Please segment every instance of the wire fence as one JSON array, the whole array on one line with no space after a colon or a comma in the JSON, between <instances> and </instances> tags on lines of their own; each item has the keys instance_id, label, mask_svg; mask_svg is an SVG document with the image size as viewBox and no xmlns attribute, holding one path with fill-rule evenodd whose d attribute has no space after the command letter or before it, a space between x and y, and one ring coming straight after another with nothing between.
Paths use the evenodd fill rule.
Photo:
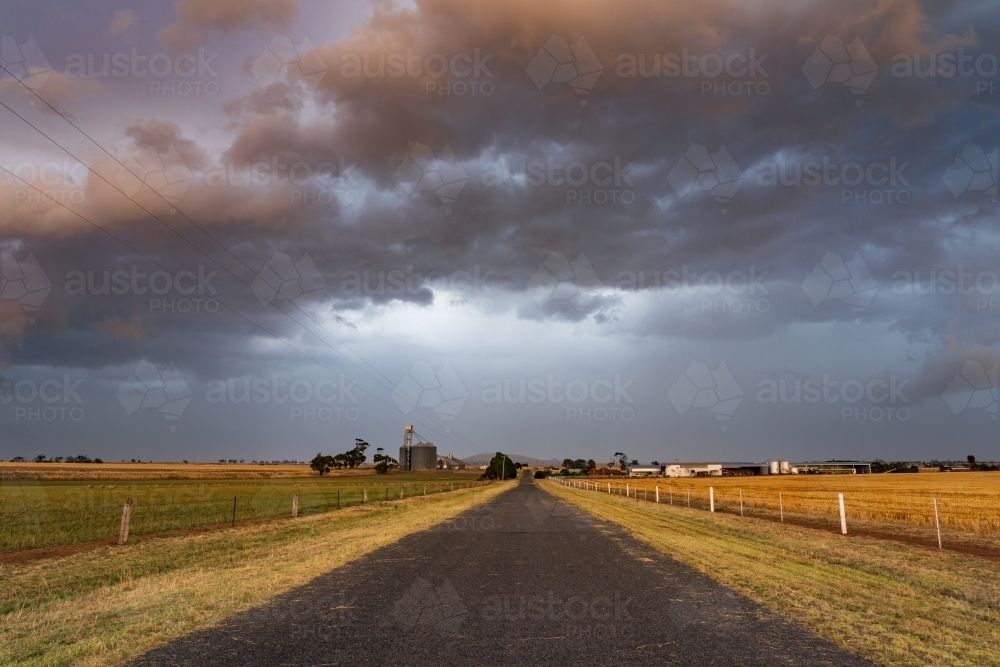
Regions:
<instances>
[{"instance_id":1,"label":"wire fence","mask_svg":"<svg viewBox=\"0 0 1000 667\"><path fill-rule=\"evenodd\" d=\"M826 489L805 490L768 489L762 486L745 488L732 484L716 486L669 480L563 479L557 481L569 487L632 498L636 500L806 525L836 529L849 526L860 532L880 532L907 538L919 537L925 539L1000 548L1000 488L966 489L917 489L905 491L893 488L862 488L845 486L843 492Z\"/></svg>"},{"instance_id":2,"label":"wire fence","mask_svg":"<svg viewBox=\"0 0 1000 667\"><path fill-rule=\"evenodd\" d=\"M139 485L134 489L121 489L116 484L97 489L89 488L31 485L17 493L0 494L0 553L83 542L114 539L120 534L124 504L132 500L128 535L142 535L243 523L293 515L293 498L297 515L310 515L372 502L387 502L418 496L437 494L479 486L488 482L461 481L457 482L419 482L360 486L304 485L300 487L244 484L224 485L179 485L162 488Z\"/></svg>"}]
</instances>

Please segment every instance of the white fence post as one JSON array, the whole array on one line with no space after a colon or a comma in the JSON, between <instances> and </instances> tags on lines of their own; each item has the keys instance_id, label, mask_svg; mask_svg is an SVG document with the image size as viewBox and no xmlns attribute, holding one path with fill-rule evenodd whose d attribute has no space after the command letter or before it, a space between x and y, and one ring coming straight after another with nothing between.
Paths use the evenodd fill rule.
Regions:
<instances>
[{"instance_id":1,"label":"white fence post","mask_svg":"<svg viewBox=\"0 0 1000 667\"><path fill-rule=\"evenodd\" d=\"M838 493L841 528L841 533L847 535L847 529L845 509L844 502L844 497L843 493Z\"/></svg>"},{"instance_id":2,"label":"white fence post","mask_svg":"<svg viewBox=\"0 0 1000 667\"><path fill-rule=\"evenodd\" d=\"M630 497L630 493L629 484L626 484L626 497Z\"/></svg>"},{"instance_id":3,"label":"white fence post","mask_svg":"<svg viewBox=\"0 0 1000 667\"><path fill-rule=\"evenodd\" d=\"M710 512L714 513L715 511L714 498L714 487L710 487L709 492L710 490L710 499L709 497L710 503Z\"/></svg>"},{"instance_id":4,"label":"white fence post","mask_svg":"<svg viewBox=\"0 0 1000 667\"><path fill-rule=\"evenodd\" d=\"M673 505L672 498L672 486L668 486L669 500L669 502L671 506Z\"/></svg>"},{"instance_id":5,"label":"white fence post","mask_svg":"<svg viewBox=\"0 0 1000 667\"><path fill-rule=\"evenodd\" d=\"M655 492L655 502L658 503L660 502L659 491L659 487L660 486L656 485Z\"/></svg>"},{"instance_id":6,"label":"white fence post","mask_svg":"<svg viewBox=\"0 0 1000 667\"><path fill-rule=\"evenodd\" d=\"M779 493L779 504L780 518L782 524L784 522L783 517L783 498L781 493Z\"/></svg>"},{"instance_id":7,"label":"white fence post","mask_svg":"<svg viewBox=\"0 0 1000 667\"><path fill-rule=\"evenodd\" d=\"M740 503L740 509L741 517L745 516L744 515L743 501L742 490L739 491Z\"/></svg>"},{"instance_id":8,"label":"white fence post","mask_svg":"<svg viewBox=\"0 0 1000 667\"><path fill-rule=\"evenodd\" d=\"M939 546L939 550L943 548L942 545L941 533L939 515L938 504L937 499L938 498L934 497L933 502L934 506L936 526L937 532L937 537Z\"/></svg>"},{"instance_id":9,"label":"white fence post","mask_svg":"<svg viewBox=\"0 0 1000 667\"><path fill-rule=\"evenodd\" d=\"M366 503L368 502L368 498L367 489L366 486L363 490L363 502Z\"/></svg>"},{"instance_id":10,"label":"white fence post","mask_svg":"<svg viewBox=\"0 0 1000 667\"><path fill-rule=\"evenodd\" d=\"M296 493L292 498L292 518L297 518L298 514L299 506L299 497Z\"/></svg>"}]
</instances>

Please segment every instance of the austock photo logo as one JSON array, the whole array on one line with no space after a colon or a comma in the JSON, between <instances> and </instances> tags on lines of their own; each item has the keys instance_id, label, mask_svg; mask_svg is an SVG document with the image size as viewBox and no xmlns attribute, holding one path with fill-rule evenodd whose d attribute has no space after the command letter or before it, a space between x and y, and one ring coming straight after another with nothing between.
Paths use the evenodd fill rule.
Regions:
<instances>
[{"instance_id":1,"label":"austock photo logo","mask_svg":"<svg viewBox=\"0 0 1000 667\"><path fill-rule=\"evenodd\" d=\"M667 180L681 198L694 191L701 190L709 192L718 203L724 205L719 209L722 216L727 213L727 206L733 199L743 180L743 174L724 145L720 145L717 151L710 153L706 147L694 142L668 173Z\"/></svg>"},{"instance_id":2,"label":"austock photo logo","mask_svg":"<svg viewBox=\"0 0 1000 667\"><path fill-rule=\"evenodd\" d=\"M973 297L975 301L975 313L989 315L1000 310L1000 304L994 297L1000 290L1000 276L996 271L988 270L976 272L967 271L962 264L955 269L933 269L925 271L916 270L912 271L902 270L894 272L890 289L892 294L902 296L950 296Z\"/></svg>"},{"instance_id":3,"label":"austock photo logo","mask_svg":"<svg viewBox=\"0 0 1000 667\"><path fill-rule=\"evenodd\" d=\"M297 44L285 35L275 35L267 46L251 65L250 72L263 89L275 83L299 85L311 90L317 89L327 72L328 67L310 39L306 36Z\"/></svg>"},{"instance_id":4,"label":"austock photo logo","mask_svg":"<svg viewBox=\"0 0 1000 667\"><path fill-rule=\"evenodd\" d=\"M406 631L411 631L417 628L433 629L445 635L456 635L468 615L468 611L451 582L446 580L436 586L424 579L417 579L393 607L392 615L398 625Z\"/></svg>"},{"instance_id":5,"label":"austock photo logo","mask_svg":"<svg viewBox=\"0 0 1000 667\"><path fill-rule=\"evenodd\" d=\"M74 379L66 372L60 377L51 377L39 380L26 378L15 381L0 377L0 404L5 405L13 404L15 422L81 422L85 416L83 405L84 401L77 391L84 379Z\"/></svg>"},{"instance_id":6,"label":"austock photo logo","mask_svg":"<svg viewBox=\"0 0 1000 667\"><path fill-rule=\"evenodd\" d=\"M35 92L40 91L52 73L53 69L33 37L28 37L25 42L19 45L15 38L5 35L0 35L0 63L6 71L0 72L0 81L18 80L31 90ZM30 103L34 106L34 100Z\"/></svg>"},{"instance_id":7,"label":"austock photo logo","mask_svg":"<svg viewBox=\"0 0 1000 667\"><path fill-rule=\"evenodd\" d=\"M953 414L957 415L968 409L983 409L995 422L998 418L998 371L1000 365L994 364L991 369L979 362L968 359L963 366L946 388L943 397Z\"/></svg>"},{"instance_id":8,"label":"austock photo logo","mask_svg":"<svg viewBox=\"0 0 1000 667\"><path fill-rule=\"evenodd\" d=\"M879 68L860 37L855 37L854 41L847 45L838 37L827 35L803 65L802 70L814 91L827 83L841 83L856 96L855 105L860 107L863 101L861 97L865 94L877 75Z\"/></svg>"},{"instance_id":9,"label":"austock photo logo","mask_svg":"<svg viewBox=\"0 0 1000 667\"><path fill-rule=\"evenodd\" d=\"M207 54L204 48L199 48L196 53L186 52L171 56L166 53L140 54L135 47L128 53L72 53L67 56L64 72L68 78L98 80L111 78L120 79L130 78L140 80L152 79L149 83L149 95L190 97L203 95L214 96L220 93L219 76L212 65L220 53Z\"/></svg>"},{"instance_id":10,"label":"austock photo logo","mask_svg":"<svg viewBox=\"0 0 1000 667\"><path fill-rule=\"evenodd\" d=\"M728 422L735 414L745 394L725 363L721 362L714 370L702 361L692 361L687 368L667 392L667 398L680 416L692 409L708 409L716 418L723 433L728 431Z\"/></svg>"},{"instance_id":11,"label":"austock photo logo","mask_svg":"<svg viewBox=\"0 0 1000 667\"><path fill-rule=\"evenodd\" d=\"M998 57L991 53L983 53L976 55L967 52L964 47L959 47L956 51L941 53L899 53L894 56L890 73L895 78L940 79L952 79L956 77L966 80L974 80L976 95L994 95L997 91Z\"/></svg>"},{"instance_id":12,"label":"austock photo logo","mask_svg":"<svg viewBox=\"0 0 1000 667\"><path fill-rule=\"evenodd\" d=\"M544 162L537 160L525 163L511 164L505 161L485 163L481 172L481 183L486 186L516 185L525 184L535 187L565 188L567 205L587 205L630 204L635 201L635 184L631 179L629 172L634 163L624 161L620 156L615 156L613 160L596 162L589 164L579 161L574 161L564 164L550 157Z\"/></svg>"},{"instance_id":13,"label":"austock photo logo","mask_svg":"<svg viewBox=\"0 0 1000 667\"><path fill-rule=\"evenodd\" d=\"M22 261L18 261L12 252L2 252L0 256L0 300L9 300L16 301L23 309L28 318L29 324L35 324L36 316L51 290L52 286L33 253L29 253Z\"/></svg>"},{"instance_id":14,"label":"austock photo logo","mask_svg":"<svg viewBox=\"0 0 1000 667\"><path fill-rule=\"evenodd\" d=\"M998 151L996 147L987 154L981 146L968 143L945 172L943 180L955 199L967 192L983 192L995 205L998 200L997 186L998 182Z\"/></svg>"},{"instance_id":15,"label":"austock photo logo","mask_svg":"<svg viewBox=\"0 0 1000 667\"><path fill-rule=\"evenodd\" d=\"M682 296L698 297L697 311L702 313L709 312L721 312L735 314L756 314L767 313L770 309L769 291L764 283L769 271L759 271L755 265L750 265L747 271L737 270L724 272L710 270L699 273L685 265L679 270L656 270L650 273L644 270L619 272L616 278L616 289L633 291L649 289L678 291Z\"/></svg>"},{"instance_id":16,"label":"austock photo logo","mask_svg":"<svg viewBox=\"0 0 1000 667\"><path fill-rule=\"evenodd\" d=\"M319 303L327 287L326 281L306 252L299 261L293 261L290 255L280 252L276 252L251 283L251 287L261 304L265 306L280 298L290 301L299 306L314 305Z\"/></svg>"},{"instance_id":17,"label":"austock photo logo","mask_svg":"<svg viewBox=\"0 0 1000 667\"><path fill-rule=\"evenodd\" d=\"M172 364L165 366L158 366L142 359L133 369L126 380L122 382L116 394L117 399L128 415L132 415L141 409L157 410L169 423L178 421L193 397L192 391L180 372ZM170 432L176 431L177 424L169 424Z\"/></svg>"},{"instance_id":18,"label":"austock photo logo","mask_svg":"<svg viewBox=\"0 0 1000 667\"><path fill-rule=\"evenodd\" d=\"M197 271L181 270L173 274L163 270L157 270L147 274L135 264L127 269L95 271L70 270L66 275L62 291L69 296L129 296L148 297L148 308L150 313L174 314L203 313L216 313L220 311L220 302L213 297L219 295L212 282L220 271L207 269L204 265L199 265Z\"/></svg>"},{"instance_id":19,"label":"austock photo logo","mask_svg":"<svg viewBox=\"0 0 1000 667\"><path fill-rule=\"evenodd\" d=\"M424 192L434 193L445 207L445 213L449 215L452 211L451 206L455 202L468 181L468 174L450 147L446 144L440 153L435 153L431 147L420 143L415 143L400 165L393 171L392 180L404 197L411 197Z\"/></svg>"},{"instance_id":20,"label":"austock photo logo","mask_svg":"<svg viewBox=\"0 0 1000 667\"><path fill-rule=\"evenodd\" d=\"M906 422L911 418L910 401L905 392L911 380L890 372L887 376L864 380L856 378L835 379L827 372L820 377L811 377L807 375L762 378L757 384L756 401L763 405L822 405L839 406L841 423L853 423Z\"/></svg>"},{"instance_id":21,"label":"austock photo logo","mask_svg":"<svg viewBox=\"0 0 1000 667\"><path fill-rule=\"evenodd\" d=\"M717 53L693 54L685 46L680 53L666 53L636 54L630 53L620 54L616 61L616 75L620 78L680 78L700 80L700 91L702 95L733 97L765 96L770 93L769 75L763 65L769 54L757 54L756 48L751 47L746 54L739 52L725 55Z\"/></svg>"},{"instance_id":22,"label":"austock photo logo","mask_svg":"<svg viewBox=\"0 0 1000 667\"><path fill-rule=\"evenodd\" d=\"M590 94L603 72L603 67L583 35L571 46L566 38L558 35L551 35L526 67L528 75L539 90L551 83L566 83L579 95L584 97L580 102L580 106L585 106L587 101L585 97Z\"/></svg>"},{"instance_id":23,"label":"austock photo logo","mask_svg":"<svg viewBox=\"0 0 1000 667\"><path fill-rule=\"evenodd\" d=\"M31 204L56 202L63 205L83 203L86 197L85 188L89 169L81 163L67 159L59 161L47 161L39 163L27 161L10 164L0 163L4 171L0 171L0 186L14 186L14 204Z\"/></svg>"},{"instance_id":24,"label":"austock photo logo","mask_svg":"<svg viewBox=\"0 0 1000 667\"><path fill-rule=\"evenodd\" d=\"M630 394L634 378L624 379L620 374L596 379L573 378L558 380L550 373L546 378L488 378L482 382L480 398L485 405L513 405L538 404L561 405L566 404L566 421L591 422L632 422L635 418L634 400Z\"/></svg>"},{"instance_id":25,"label":"austock photo logo","mask_svg":"<svg viewBox=\"0 0 1000 667\"><path fill-rule=\"evenodd\" d=\"M340 59L340 75L346 79L425 79L424 86L426 95L450 96L481 95L486 96L494 94L495 86L490 80L494 75L487 65L494 55L490 53L485 55L477 48L471 53L456 53L449 55L434 53L425 56L414 52L412 48L408 48L405 53L400 51L385 53L344 53Z\"/></svg>"},{"instance_id":26,"label":"austock photo logo","mask_svg":"<svg viewBox=\"0 0 1000 667\"><path fill-rule=\"evenodd\" d=\"M252 404L257 406L271 404L288 407L291 421L311 422L356 421L360 418L359 401L355 391L359 381L340 375L336 380L328 378L317 380L298 378L287 380L275 373L268 377L248 377L210 380L207 384L205 400L208 405L229 405Z\"/></svg>"},{"instance_id":27,"label":"austock photo logo","mask_svg":"<svg viewBox=\"0 0 1000 667\"><path fill-rule=\"evenodd\" d=\"M865 310L877 294L878 284L858 252L850 262L845 262L839 254L827 252L803 283L802 288L815 308L827 300L844 302L855 312L861 312Z\"/></svg>"},{"instance_id":28,"label":"austock photo logo","mask_svg":"<svg viewBox=\"0 0 1000 667\"><path fill-rule=\"evenodd\" d=\"M599 278L587 259L582 253L572 262L560 253L551 252L527 283L528 292L539 306L543 306L551 302L555 305L565 305L581 312L589 311L596 301L603 286Z\"/></svg>"},{"instance_id":29,"label":"austock photo logo","mask_svg":"<svg viewBox=\"0 0 1000 667\"><path fill-rule=\"evenodd\" d=\"M868 162L850 161L843 163L833 162L827 155L820 159L802 159L770 161L761 162L754 167L754 181L760 187L817 187L840 188L840 199L842 204L907 204L912 200L911 185L905 174L911 163L899 160L894 155L887 159Z\"/></svg>"},{"instance_id":30,"label":"austock photo logo","mask_svg":"<svg viewBox=\"0 0 1000 667\"><path fill-rule=\"evenodd\" d=\"M396 386L391 395L402 414L407 415L415 409L420 408L431 410L436 417L446 422L454 421L468 399L469 393L450 364L446 362L436 371L431 364L425 361L418 360ZM450 430L450 426L445 427Z\"/></svg>"}]
</instances>

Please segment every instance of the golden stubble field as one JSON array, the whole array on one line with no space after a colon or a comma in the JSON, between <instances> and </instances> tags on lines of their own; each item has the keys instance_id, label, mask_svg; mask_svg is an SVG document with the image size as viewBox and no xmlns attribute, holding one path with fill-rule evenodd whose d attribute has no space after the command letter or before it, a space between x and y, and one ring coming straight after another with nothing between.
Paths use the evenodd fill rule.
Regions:
<instances>
[{"instance_id":1,"label":"golden stubble field","mask_svg":"<svg viewBox=\"0 0 1000 667\"><path fill-rule=\"evenodd\" d=\"M693 507L704 508L708 506L709 488L713 488L716 510L739 514L741 498L745 515L779 519L783 511L785 518L825 524L839 524L838 493L844 493L848 528L888 532L936 540L934 502L936 498L943 540L1000 550L1000 472L977 472L858 475L801 475L683 478L584 479L593 487L595 483L605 491L609 482L614 493L623 493L627 484L630 494L652 501L658 485L662 503L684 505L690 500Z\"/></svg>"}]
</instances>

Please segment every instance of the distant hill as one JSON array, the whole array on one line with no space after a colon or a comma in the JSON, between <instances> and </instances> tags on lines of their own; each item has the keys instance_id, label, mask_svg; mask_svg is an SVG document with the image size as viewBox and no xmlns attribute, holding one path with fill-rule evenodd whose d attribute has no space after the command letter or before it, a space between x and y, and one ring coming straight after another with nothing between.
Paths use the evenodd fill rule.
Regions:
<instances>
[{"instance_id":1,"label":"distant hill","mask_svg":"<svg viewBox=\"0 0 1000 667\"><path fill-rule=\"evenodd\" d=\"M508 455L512 461L537 467L540 466L560 466L562 461L554 459L543 460L521 454L509 453ZM465 462L476 465L484 465L489 463L491 459L495 456L495 452L485 453L464 457L459 457Z\"/></svg>"}]
</instances>

